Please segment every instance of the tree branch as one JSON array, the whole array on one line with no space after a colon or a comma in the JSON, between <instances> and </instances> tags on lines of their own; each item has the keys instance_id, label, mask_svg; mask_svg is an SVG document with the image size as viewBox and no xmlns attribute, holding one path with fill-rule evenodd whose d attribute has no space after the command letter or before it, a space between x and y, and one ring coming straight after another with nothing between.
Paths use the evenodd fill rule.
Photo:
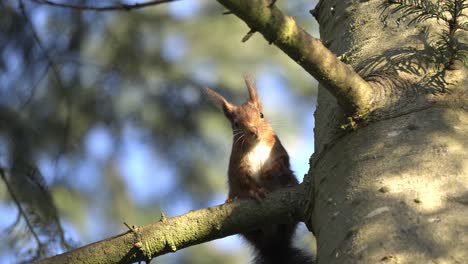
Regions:
<instances>
[{"instance_id":1,"label":"tree branch","mask_svg":"<svg viewBox=\"0 0 468 264\"><path fill-rule=\"evenodd\" d=\"M77 5L73 4L58 3L53 1L47 0L31 0L40 4L44 4L56 7L67 8L87 11L129 11L133 9L137 9L156 5L171 2L178 1L180 0L156 0L142 3L128 4L122 3L118 5L100 6Z\"/></svg>"},{"instance_id":2,"label":"tree branch","mask_svg":"<svg viewBox=\"0 0 468 264\"><path fill-rule=\"evenodd\" d=\"M60 157L65 153L68 143L68 138L71 130L72 110L72 105L73 101L69 89L65 89L65 85L62 79L60 70L57 64L52 56L44 45L39 36L31 19L26 10L24 0L19 0L19 7L21 11L22 15L29 26L32 33L33 38L39 48L43 53L48 63L48 67L50 67L55 78L58 86L64 93L64 97L67 105L65 114L66 118L65 123L63 128L62 143L61 145L55 161L57 167L57 165ZM34 86L31 95L33 95L35 90ZM44 1L42 0L36 0L39 1Z\"/></svg>"},{"instance_id":3,"label":"tree branch","mask_svg":"<svg viewBox=\"0 0 468 264\"><path fill-rule=\"evenodd\" d=\"M16 196L16 192L13 189L13 188L8 181L5 174L4 170L0 167L0 176L5 184L6 187L9 194L17 208L19 213L19 216L23 218L27 226L38 246L38 248L42 248L44 246L43 245L36 232L35 233L35 229L31 223L29 218L19 200ZM18 221L19 223L19 217L18 219L17 223Z\"/></svg>"},{"instance_id":4,"label":"tree branch","mask_svg":"<svg viewBox=\"0 0 468 264\"><path fill-rule=\"evenodd\" d=\"M20 216L24 221L28 232L19 236L25 239L29 239L29 233L36 243L38 247L33 250L33 245L21 245L22 250L31 247L29 253L21 256L26 262L46 256L48 252L54 248L54 250L62 249L67 250L71 248L65 238L62 226L60 222L57 209L50 193L46 186L42 175L35 164L31 148L32 132L28 122L17 113L6 107L0 107L0 132L4 133L9 144L9 154L10 160L8 169L0 168L0 176L5 184L13 202L16 206ZM18 235L11 234L13 239L17 239ZM31 257L31 259L25 259Z\"/></svg>"},{"instance_id":5,"label":"tree branch","mask_svg":"<svg viewBox=\"0 0 468 264\"><path fill-rule=\"evenodd\" d=\"M252 29L261 33L269 43L273 43L299 64L314 77L330 92L334 95L339 104L348 115L358 118L368 114L373 95L371 86L364 80L348 65L342 62L328 49L322 44L321 40L314 38L297 25L293 17L285 16L279 9L274 6L270 6L271 0L252 0L248 1L236 0L216 0L244 21Z\"/></svg>"},{"instance_id":6,"label":"tree branch","mask_svg":"<svg viewBox=\"0 0 468 264\"><path fill-rule=\"evenodd\" d=\"M138 261L147 261L154 257L179 250L183 248L258 228L266 223L283 223L291 221L300 221L305 218L303 209L307 200L307 193L304 185L300 185L294 188L288 188L272 193L259 203L255 200L249 199L236 200L230 203L189 212L183 215L168 219L163 216L159 222L139 227L128 226L130 230L125 233L40 261L43 264L66 263L89 263L90 258L95 263L132 263Z\"/></svg>"}]
</instances>

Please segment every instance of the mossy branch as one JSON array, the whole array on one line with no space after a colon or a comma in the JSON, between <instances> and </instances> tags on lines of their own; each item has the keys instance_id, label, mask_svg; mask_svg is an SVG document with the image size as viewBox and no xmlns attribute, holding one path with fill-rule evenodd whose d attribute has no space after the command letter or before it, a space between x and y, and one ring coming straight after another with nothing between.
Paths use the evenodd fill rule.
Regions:
<instances>
[{"instance_id":1,"label":"mossy branch","mask_svg":"<svg viewBox=\"0 0 468 264\"><path fill-rule=\"evenodd\" d=\"M125 233L100 241L76 249L38 262L44 264L67 263L71 264L78 263L133 263L139 261L147 261L154 257L179 250L194 245L221 238L260 227L266 223L285 223L291 221L301 221L304 217L305 198L306 193L304 184L293 188L288 188L272 193L260 202L252 199L236 200L230 203L194 211L172 218L161 217L159 221L145 226L137 227L127 225L129 230Z\"/></svg>"},{"instance_id":2,"label":"mossy branch","mask_svg":"<svg viewBox=\"0 0 468 264\"><path fill-rule=\"evenodd\" d=\"M297 25L293 17L284 15L276 6L270 6L271 1L265 0L252 0L248 1L236 0L217 0L246 23L251 29L260 32L269 43L273 43L300 65L315 78L330 92L334 95L338 103L348 115L355 117L365 116L369 110L373 95L371 86L364 80L348 65L342 62L327 48L323 44L320 40L315 38L310 35L303 29Z\"/></svg>"}]
</instances>

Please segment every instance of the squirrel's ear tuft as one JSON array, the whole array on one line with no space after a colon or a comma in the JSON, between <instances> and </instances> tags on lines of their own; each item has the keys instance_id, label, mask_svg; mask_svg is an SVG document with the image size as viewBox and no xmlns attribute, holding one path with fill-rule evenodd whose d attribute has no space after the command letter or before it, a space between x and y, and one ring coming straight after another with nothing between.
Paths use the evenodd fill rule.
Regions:
<instances>
[{"instance_id":1,"label":"squirrel's ear tuft","mask_svg":"<svg viewBox=\"0 0 468 264\"><path fill-rule=\"evenodd\" d=\"M255 86L255 82L251 75L249 74L244 74L244 77L247 88L249 93L249 97L250 97L249 101L255 105L260 109L261 107L260 99L259 99L257 91Z\"/></svg>"},{"instance_id":2,"label":"squirrel's ear tuft","mask_svg":"<svg viewBox=\"0 0 468 264\"><path fill-rule=\"evenodd\" d=\"M223 96L213 90L209 88L204 88L204 93L207 97L217 108L221 110L228 116L235 110L236 106L227 101Z\"/></svg>"}]
</instances>

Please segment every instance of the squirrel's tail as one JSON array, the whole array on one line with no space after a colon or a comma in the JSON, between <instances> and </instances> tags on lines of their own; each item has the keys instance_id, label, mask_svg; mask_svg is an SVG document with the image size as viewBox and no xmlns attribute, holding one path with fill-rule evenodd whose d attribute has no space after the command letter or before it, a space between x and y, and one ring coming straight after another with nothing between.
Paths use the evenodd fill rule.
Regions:
<instances>
[{"instance_id":1,"label":"squirrel's tail","mask_svg":"<svg viewBox=\"0 0 468 264\"><path fill-rule=\"evenodd\" d=\"M255 258L254 263L257 264L313 264L314 262L313 257L305 252L299 249L292 247L288 247L290 248L273 251L263 252L259 251Z\"/></svg>"},{"instance_id":2,"label":"squirrel's tail","mask_svg":"<svg viewBox=\"0 0 468 264\"><path fill-rule=\"evenodd\" d=\"M314 257L299 249L292 246L294 233L297 223L291 223L293 224L270 225L265 226L261 229L252 231L242 235L255 247L256 255L254 261L255 264L314 264L313 258Z\"/></svg>"}]
</instances>

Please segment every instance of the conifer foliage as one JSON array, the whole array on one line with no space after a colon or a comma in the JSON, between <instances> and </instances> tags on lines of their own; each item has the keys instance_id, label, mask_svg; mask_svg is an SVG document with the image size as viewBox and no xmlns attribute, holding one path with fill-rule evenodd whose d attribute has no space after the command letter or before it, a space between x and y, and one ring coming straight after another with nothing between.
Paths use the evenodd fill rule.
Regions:
<instances>
[{"instance_id":1,"label":"conifer foliage","mask_svg":"<svg viewBox=\"0 0 468 264\"><path fill-rule=\"evenodd\" d=\"M468 49L467 44L462 42L462 35L467 33L468 27L468 18L463 12L468 6L468 1L464 0L444 0L440 1L422 0L388 0L384 5L382 20L386 22L390 15L397 16L397 22L403 22L408 21L407 24L412 25L423 22L430 19L435 19L439 24L443 24L445 28L435 36L435 41L429 43L435 51L435 61L443 66L443 70L452 67L462 61L466 66L466 61Z\"/></svg>"}]
</instances>

